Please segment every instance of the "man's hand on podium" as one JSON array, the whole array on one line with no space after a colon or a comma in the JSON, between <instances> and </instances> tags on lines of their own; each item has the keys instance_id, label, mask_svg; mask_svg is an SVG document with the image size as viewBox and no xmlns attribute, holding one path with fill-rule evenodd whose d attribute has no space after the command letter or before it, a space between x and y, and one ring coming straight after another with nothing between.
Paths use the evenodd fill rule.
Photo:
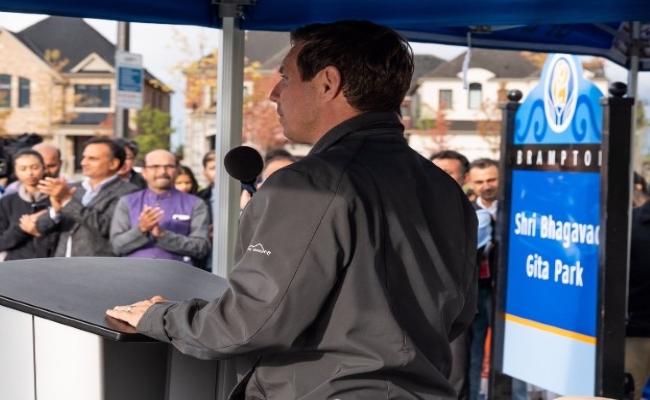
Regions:
<instances>
[{"instance_id":1,"label":"man's hand on podium","mask_svg":"<svg viewBox=\"0 0 650 400\"><path fill-rule=\"evenodd\" d=\"M166 299L161 296L155 296L148 300L144 300L130 305L121 306L117 306L112 309L107 310L106 314L111 317L125 322L134 327L136 327L145 312L155 303L167 301Z\"/></svg>"}]
</instances>

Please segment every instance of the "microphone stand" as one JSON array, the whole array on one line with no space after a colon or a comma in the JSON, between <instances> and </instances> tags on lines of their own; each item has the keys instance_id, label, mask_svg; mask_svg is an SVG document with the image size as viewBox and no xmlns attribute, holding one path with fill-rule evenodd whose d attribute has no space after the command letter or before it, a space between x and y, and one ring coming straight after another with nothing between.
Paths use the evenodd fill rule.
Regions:
<instances>
[{"instance_id":1,"label":"microphone stand","mask_svg":"<svg viewBox=\"0 0 650 400\"><path fill-rule=\"evenodd\" d=\"M254 181L250 182L247 182L241 181L241 188L249 193L251 196L252 197L257 190Z\"/></svg>"}]
</instances>

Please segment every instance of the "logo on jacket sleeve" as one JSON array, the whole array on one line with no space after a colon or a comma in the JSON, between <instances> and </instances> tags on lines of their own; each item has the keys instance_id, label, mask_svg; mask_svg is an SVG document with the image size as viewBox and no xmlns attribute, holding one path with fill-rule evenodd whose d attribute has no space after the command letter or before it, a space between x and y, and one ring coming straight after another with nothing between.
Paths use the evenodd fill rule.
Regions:
<instances>
[{"instance_id":1,"label":"logo on jacket sleeve","mask_svg":"<svg viewBox=\"0 0 650 400\"><path fill-rule=\"evenodd\" d=\"M267 256L271 255L271 251L270 250L266 250L261 243L258 243L253 245L249 245L247 251L250 252L260 253L265 255Z\"/></svg>"}]
</instances>

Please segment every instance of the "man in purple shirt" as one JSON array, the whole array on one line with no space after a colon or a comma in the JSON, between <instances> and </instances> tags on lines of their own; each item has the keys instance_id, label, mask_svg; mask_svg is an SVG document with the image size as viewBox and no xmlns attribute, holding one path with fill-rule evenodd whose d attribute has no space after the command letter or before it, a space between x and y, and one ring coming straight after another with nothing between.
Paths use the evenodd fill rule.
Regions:
<instances>
[{"instance_id":1,"label":"man in purple shirt","mask_svg":"<svg viewBox=\"0 0 650 400\"><path fill-rule=\"evenodd\" d=\"M147 183L147 188L122 197L117 206L112 220L110 237L113 251L120 256L178 260L190 263L206 256L209 250L208 233L208 210L204 202L198 197L175 190L173 183L177 174L177 164L175 156L167 150L154 150L146 155L143 176Z\"/></svg>"}]
</instances>

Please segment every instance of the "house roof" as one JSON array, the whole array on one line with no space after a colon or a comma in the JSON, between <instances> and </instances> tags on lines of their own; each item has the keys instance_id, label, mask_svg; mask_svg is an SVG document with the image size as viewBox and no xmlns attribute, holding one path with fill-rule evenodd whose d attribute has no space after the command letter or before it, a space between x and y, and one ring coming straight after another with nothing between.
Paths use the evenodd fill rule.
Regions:
<instances>
[{"instance_id":1,"label":"house roof","mask_svg":"<svg viewBox=\"0 0 650 400\"><path fill-rule=\"evenodd\" d=\"M436 56L430 55L414 55L414 70L409 91L408 93L412 93L414 89L416 89L418 85L418 79L436 68L440 65L446 61Z\"/></svg>"},{"instance_id":2,"label":"house roof","mask_svg":"<svg viewBox=\"0 0 650 400\"><path fill-rule=\"evenodd\" d=\"M51 16L15 34L23 43L44 60L46 50L57 50L61 53L60 60L68 60L61 72L68 72L91 53L96 53L112 66L115 61L115 46L82 19L69 17Z\"/></svg>"},{"instance_id":3,"label":"house roof","mask_svg":"<svg viewBox=\"0 0 650 400\"><path fill-rule=\"evenodd\" d=\"M115 65L115 56L116 46L107 39L82 19L78 18L55 16L50 16L30 26L14 35L38 56L46 61L46 50L58 50L60 54L59 61L68 60L63 66L61 72L68 73L89 55L95 53L111 65ZM163 90L172 91L162 81L145 69L145 80L159 82Z\"/></svg>"},{"instance_id":4,"label":"house roof","mask_svg":"<svg viewBox=\"0 0 650 400\"><path fill-rule=\"evenodd\" d=\"M533 63L516 51L491 50L472 48L469 68L482 68L494 73L496 78L525 78L530 76L539 70ZM424 75L422 77L439 78L457 78L461 71L466 52L449 61L440 65Z\"/></svg>"}]
</instances>

